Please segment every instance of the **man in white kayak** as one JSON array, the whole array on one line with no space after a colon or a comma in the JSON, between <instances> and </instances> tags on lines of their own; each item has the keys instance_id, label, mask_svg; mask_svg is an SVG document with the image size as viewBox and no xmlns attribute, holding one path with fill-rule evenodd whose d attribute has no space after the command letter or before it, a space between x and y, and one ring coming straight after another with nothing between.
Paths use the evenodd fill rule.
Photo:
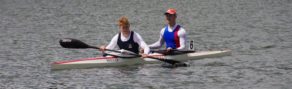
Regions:
<instances>
[{"instance_id":1,"label":"man in white kayak","mask_svg":"<svg viewBox=\"0 0 292 89\"><path fill-rule=\"evenodd\" d=\"M166 51L167 53L172 52L170 51L174 49L177 50L181 50L187 48L185 47L186 41L186 33L185 29L180 26L181 25L176 24L176 19L177 17L176 10L171 8L172 9L168 9L164 14L166 18L167 25L163 28L162 28L160 32L160 36L157 42L154 43L148 46L153 49L160 48L165 42L166 44Z\"/></svg>"},{"instance_id":2,"label":"man in white kayak","mask_svg":"<svg viewBox=\"0 0 292 89\"><path fill-rule=\"evenodd\" d=\"M103 52L107 49L113 49L117 46L121 49L127 50L133 52L137 54L139 53L139 47L143 48L144 50L144 54L140 54L143 56L141 57L146 57L147 55L150 51L150 49L139 34L135 32L130 30L130 24L128 20L128 18L123 16L123 17L120 18L118 22L120 32L117 34L112 38L110 43L106 46L102 46L100 47Z\"/></svg>"}]
</instances>

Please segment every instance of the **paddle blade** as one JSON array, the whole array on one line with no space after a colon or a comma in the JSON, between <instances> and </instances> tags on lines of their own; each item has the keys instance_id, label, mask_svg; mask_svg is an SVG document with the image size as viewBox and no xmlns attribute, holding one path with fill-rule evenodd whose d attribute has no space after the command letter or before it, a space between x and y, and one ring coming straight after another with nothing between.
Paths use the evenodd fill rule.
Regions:
<instances>
[{"instance_id":1,"label":"paddle blade","mask_svg":"<svg viewBox=\"0 0 292 89\"><path fill-rule=\"evenodd\" d=\"M59 42L62 47L67 48L90 48L90 46L83 42L79 40L70 38L63 38L65 39L60 39Z\"/></svg>"}]
</instances>

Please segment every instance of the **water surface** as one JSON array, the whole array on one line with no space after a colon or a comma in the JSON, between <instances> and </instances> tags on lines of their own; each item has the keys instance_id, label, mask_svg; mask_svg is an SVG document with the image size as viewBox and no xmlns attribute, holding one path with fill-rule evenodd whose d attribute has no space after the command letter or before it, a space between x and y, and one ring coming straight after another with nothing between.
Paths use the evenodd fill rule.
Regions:
<instances>
[{"instance_id":1,"label":"water surface","mask_svg":"<svg viewBox=\"0 0 292 89\"><path fill-rule=\"evenodd\" d=\"M162 0L58 0L1 0L0 3L0 69L0 88L3 89L108 89L291 89L292 79L292 59L292 0L172 0L168 1ZM163 12L169 8L176 8L178 15L177 22L183 26L187 31L188 35L188 41L193 40L196 50L209 50L232 49L232 56L228 56L219 58L210 58L194 61L189 61L190 67L177 68L171 69L167 68L163 68L158 64L151 64L130 66L118 68L103 68L77 69L57 71L51 71L50 63L54 61L89 57L93 57L101 54L97 50L91 49L80 50L66 49L60 47L58 43L58 39L67 37L79 39L91 45L102 45L107 44L110 40L118 31L117 21L120 16L128 16L131 23L131 29L139 33L148 44L155 42L159 36L159 31L165 24Z\"/></svg>"}]
</instances>

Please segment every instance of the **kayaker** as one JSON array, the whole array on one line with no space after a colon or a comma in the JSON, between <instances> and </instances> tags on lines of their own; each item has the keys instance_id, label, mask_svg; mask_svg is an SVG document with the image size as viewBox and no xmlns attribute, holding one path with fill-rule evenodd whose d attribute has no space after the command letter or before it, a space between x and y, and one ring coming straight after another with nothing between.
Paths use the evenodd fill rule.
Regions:
<instances>
[{"instance_id":1,"label":"kayaker","mask_svg":"<svg viewBox=\"0 0 292 89\"><path fill-rule=\"evenodd\" d=\"M160 33L160 37L159 37L158 41L148 46L152 49L160 48L165 42L166 44L166 53L172 52L170 51L174 49L177 50L182 50L186 48L185 46L186 42L186 33L185 29L181 27L181 26L176 23L177 14L175 9L169 8L164 14L166 19L167 25L161 29Z\"/></svg>"},{"instance_id":2,"label":"kayaker","mask_svg":"<svg viewBox=\"0 0 292 89\"><path fill-rule=\"evenodd\" d=\"M138 54L139 52L139 47L143 48L144 50L144 51L141 55L143 56L141 57L146 57L147 55L150 51L150 49L139 34L135 32L130 30L130 24L127 17L123 16L118 20L119 30L120 32L113 37L110 42L107 46L102 46L100 47L103 52L107 49L113 49L117 46L121 49L127 50Z\"/></svg>"}]
</instances>

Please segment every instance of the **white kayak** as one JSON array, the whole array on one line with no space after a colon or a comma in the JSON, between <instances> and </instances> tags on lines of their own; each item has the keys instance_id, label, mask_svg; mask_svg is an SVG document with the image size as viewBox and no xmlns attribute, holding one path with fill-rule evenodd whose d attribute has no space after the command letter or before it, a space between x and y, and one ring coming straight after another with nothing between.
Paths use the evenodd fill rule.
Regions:
<instances>
[{"instance_id":1,"label":"white kayak","mask_svg":"<svg viewBox=\"0 0 292 89\"><path fill-rule=\"evenodd\" d=\"M139 64L154 63L161 63L163 62L156 59L147 58L143 58L145 59L139 57L135 58L119 58L111 56L107 56L105 57L101 57L85 58L72 60L58 61L52 63L51 66L52 70L69 69L85 68L102 67L109 67L122 66ZM204 51L188 53L176 55L169 55L165 56L160 54L150 54L153 56L165 58L179 61L196 60L206 58L210 58L226 56L231 55L231 50L220 50L218 51Z\"/></svg>"}]
</instances>

